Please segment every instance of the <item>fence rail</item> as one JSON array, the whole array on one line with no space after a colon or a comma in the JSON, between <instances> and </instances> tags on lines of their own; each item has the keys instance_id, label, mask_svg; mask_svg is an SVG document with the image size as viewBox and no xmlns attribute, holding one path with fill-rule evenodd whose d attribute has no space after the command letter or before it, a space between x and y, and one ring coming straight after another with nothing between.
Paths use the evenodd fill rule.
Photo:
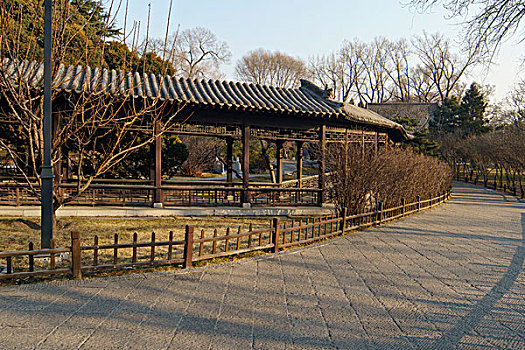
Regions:
<instances>
[{"instance_id":1,"label":"fence rail","mask_svg":"<svg viewBox=\"0 0 525 350\"><path fill-rule=\"evenodd\" d=\"M99 244L98 236L93 237L93 244L81 246L79 231L71 232L71 247L56 248L53 240L50 249L34 249L33 243L29 243L28 250L4 252L0 252L0 265L4 259L6 263L4 270L0 275L0 279L8 279L71 273L76 278L82 277L82 272L104 270L112 270L142 266L177 265L188 267L198 261L262 250L277 252L281 249L307 244L327 239L353 230L362 229L406 216L438 205L449 199L450 191L438 196L422 199L418 196L414 202L406 203L403 199L398 206L387 208L380 204L374 211L348 216L345 209L339 216L294 219L289 222L283 222L278 218L274 218L267 227L255 230L250 225L248 231L243 232L240 226L236 231L229 228L222 235L216 229L207 235L204 229L195 234L193 226L187 225L184 240L174 240L172 231L167 241L157 241L154 232L148 242L139 242L136 232L133 236L132 242L124 243L119 241L119 237L116 233L112 244Z\"/></svg>"}]
</instances>

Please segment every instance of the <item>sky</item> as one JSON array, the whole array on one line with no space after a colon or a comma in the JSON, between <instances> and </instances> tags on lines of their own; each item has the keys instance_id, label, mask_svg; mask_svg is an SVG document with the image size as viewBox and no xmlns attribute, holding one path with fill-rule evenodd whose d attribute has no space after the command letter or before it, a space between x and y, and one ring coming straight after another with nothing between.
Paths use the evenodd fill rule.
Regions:
<instances>
[{"instance_id":1,"label":"sky","mask_svg":"<svg viewBox=\"0 0 525 350\"><path fill-rule=\"evenodd\" d=\"M459 46L461 39L461 29L457 20L447 19L439 7L422 14L402 4L407 0L373 0L365 1L333 0L188 0L173 0L172 16L169 29L170 33L199 26L209 29L216 34L219 40L227 42L232 54L231 64L221 67L227 79L235 79L234 72L235 63L251 50L262 48L273 51L278 50L289 55L307 60L311 56L331 53L338 49L343 41L357 38L364 42L369 42L378 36L383 36L391 40L410 38L425 32L430 33L441 32ZM478 69L465 80L469 83L475 81L481 84L490 84L495 86L494 100L503 99L511 88L521 79L525 78L525 69L520 65L523 54L523 45L519 46L517 38L512 38L504 43L496 58L495 63L488 69ZM128 29L133 21L140 21L143 35L147 24L148 7L151 3L150 37L164 38L169 10L170 0L129 0L128 15ZM119 27L124 25L124 9L121 9L116 19Z\"/></svg>"}]
</instances>

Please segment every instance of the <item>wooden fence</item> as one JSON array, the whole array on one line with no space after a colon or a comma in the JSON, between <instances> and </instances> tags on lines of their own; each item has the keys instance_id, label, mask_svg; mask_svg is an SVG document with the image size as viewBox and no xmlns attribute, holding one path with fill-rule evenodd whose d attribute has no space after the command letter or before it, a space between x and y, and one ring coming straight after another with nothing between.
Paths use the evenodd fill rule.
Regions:
<instances>
[{"instance_id":1,"label":"wooden fence","mask_svg":"<svg viewBox=\"0 0 525 350\"><path fill-rule=\"evenodd\" d=\"M93 244L82 246L80 242L80 234L77 230L71 233L71 247L56 248L53 240L50 249L33 249L33 243L29 243L28 250L20 251L0 252L0 265L4 260L3 270L0 274L0 279L9 279L51 275L56 274L72 274L74 278L80 278L83 272L132 268L143 266L179 265L185 268L192 266L193 262L263 250L277 252L282 249L303 245L327 239L354 230L361 229L391 221L438 205L449 199L450 191L438 196L425 199L418 198L413 202L407 203L403 200L397 207L385 208L380 204L376 210L356 215L346 215L346 210L341 216L295 219L282 223L279 218L272 219L267 227L255 230L251 227L243 233L240 227L236 232L229 229L222 235L216 230L207 233L203 230L194 233L194 227L187 224L184 240L174 240L172 231L167 241L157 241L154 232L148 242L139 242L135 233L131 242L125 243L120 242L118 234L115 234L113 243L100 245L96 235L93 239ZM129 252L123 258L122 251Z\"/></svg>"},{"instance_id":2,"label":"wooden fence","mask_svg":"<svg viewBox=\"0 0 525 350\"><path fill-rule=\"evenodd\" d=\"M484 180L480 180L476 178L472 179L466 176L464 179L458 179L468 183L473 183L471 184L483 186L487 188L492 189L513 195L521 199L525 199L525 190L523 186L523 183L519 182L513 185L508 183L500 183L495 179L492 181L487 181L485 185Z\"/></svg>"}]
</instances>

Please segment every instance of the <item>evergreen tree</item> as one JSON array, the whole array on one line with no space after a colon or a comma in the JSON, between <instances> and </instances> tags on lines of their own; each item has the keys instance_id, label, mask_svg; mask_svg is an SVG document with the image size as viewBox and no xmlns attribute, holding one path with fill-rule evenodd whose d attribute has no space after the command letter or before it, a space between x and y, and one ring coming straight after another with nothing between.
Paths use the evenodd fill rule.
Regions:
<instances>
[{"instance_id":1,"label":"evergreen tree","mask_svg":"<svg viewBox=\"0 0 525 350\"><path fill-rule=\"evenodd\" d=\"M445 98L435 113L433 120L431 120L429 127L430 132L434 136L438 136L449 133L453 132L458 129L461 125L460 118L460 103L456 97L449 98Z\"/></svg>"},{"instance_id":2,"label":"evergreen tree","mask_svg":"<svg viewBox=\"0 0 525 350\"><path fill-rule=\"evenodd\" d=\"M435 155L435 151L439 149L440 143L434 140L430 139L428 133L424 130L418 130L417 128L419 124L416 118L409 117L399 117L394 119L394 121L400 124L407 130L412 134L413 138L409 140L404 141L404 143L410 146L414 149L423 154L430 155Z\"/></svg>"},{"instance_id":3,"label":"evergreen tree","mask_svg":"<svg viewBox=\"0 0 525 350\"><path fill-rule=\"evenodd\" d=\"M88 0L55 0L53 5L54 11L53 21L54 35L53 47L55 60L59 60L66 65L81 65L102 66L102 52L105 45L105 39L114 38L121 34L120 30L108 24L108 13L98 1ZM0 5L0 17L2 21L2 33L6 38L0 50L0 56L14 59L43 60L44 34L44 14L41 0L1 0Z\"/></svg>"},{"instance_id":4,"label":"evergreen tree","mask_svg":"<svg viewBox=\"0 0 525 350\"><path fill-rule=\"evenodd\" d=\"M436 112L434 118L430 124L430 130L433 136L438 137L445 134L454 133L461 135L463 137L468 137L474 135L478 135L489 131L488 121L484 116L487 105L484 94L480 90L478 84L473 82L460 101L456 97L446 98Z\"/></svg>"},{"instance_id":5,"label":"evergreen tree","mask_svg":"<svg viewBox=\"0 0 525 350\"><path fill-rule=\"evenodd\" d=\"M474 82L466 92L462 99L459 113L461 128L465 136L479 135L489 131L488 122L484 116L487 105L483 94L476 83Z\"/></svg>"},{"instance_id":6,"label":"evergreen tree","mask_svg":"<svg viewBox=\"0 0 525 350\"><path fill-rule=\"evenodd\" d=\"M114 38L122 35L121 30L116 28L114 24L110 23L109 15L101 5L101 1L89 0L71 0L71 5L75 6L78 13L88 23L89 23L95 34L100 37L110 38Z\"/></svg>"},{"instance_id":7,"label":"evergreen tree","mask_svg":"<svg viewBox=\"0 0 525 350\"><path fill-rule=\"evenodd\" d=\"M130 50L126 44L116 40L122 35L121 30L115 27L101 1L91 0L54 0L54 41L53 45L55 62L67 65L79 65L137 72L143 72L158 74L176 74L173 66L152 52L148 52L141 56ZM5 35L5 40L0 45L0 58L41 61L43 57L43 8L41 0L0 0L0 17L4 22L0 31L0 36Z\"/></svg>"}]
</instances>

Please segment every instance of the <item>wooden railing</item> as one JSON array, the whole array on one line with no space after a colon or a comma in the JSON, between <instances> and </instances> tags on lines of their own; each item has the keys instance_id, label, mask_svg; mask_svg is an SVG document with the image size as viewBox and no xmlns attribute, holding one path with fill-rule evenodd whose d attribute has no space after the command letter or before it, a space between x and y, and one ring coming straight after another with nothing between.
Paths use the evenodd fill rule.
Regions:
<instances>
[{"instance_id":1,"label":"wooden railing","mask_svg":"<svg viewBox=\"0 0 525 350\"><path fill-rule=\"evenodd\" d=\"M181 186L164 185L160 187L163 194L163 205L168 206L241 206L241 194L244 190L239 187L189 185ZM152 207L155 187L147 184L91 184L87 189L68 204L73 205L91 205L141 206ZM251 186L249 190L253 198L252 205L263 205L276 206L287 205L299 206L308 205L317 205L318 194L321 190L308 188L280 188L264 183ZM38 198L27 185L0 182L0 205L40 205ZM74 195L76 191L76 184L60 184L60 190L66 198ZM38 188L38 183L33 185Z\"/></svg>"},{"instance_id":2,"label":"wooden railing","mask_svg":"<svg viewBox=\"0 0 525 350\"><path fill-rule=\"evenodd\" d=\"M255 230L251 227L243 233L240 227L236 232L228 228L223 234L215 230L208 232L202 230L195 235L193 226L187 225L184 240L174 240L173 232L169 232L169 238L164 241L157 241L154 232L148 242L139 242L135 233L131 242L123 243L119 241L119 236L115 233L113 243L100 245L98 237L94 237L93 244L82 246L80 242L80 235L78 231L72 231L70 247L55 248L54 240L51 244L51 249L33 249L33 244L29 242L29 249L22 251L0 252L0 267L5 259L5 269L0 274L0 279L9 279L70 273L76 278L81 278L82 272L104 270L113 270L143 266L176 265L187 267L198 261L262 250L277 252L281 249L308 244L343 234L347 232L380 224L431 208L444 202L450 197L450 191L441 195L424 199L417 197L414 202L406 203L403 199L398 206L387 208L380 205L374 211L353 215L346 215L346 210L338 216L298 219L283 222L278 218L273 219L268 226ZM56 261L58 253L61 261Z\"/></svg>"}]
</instances>

